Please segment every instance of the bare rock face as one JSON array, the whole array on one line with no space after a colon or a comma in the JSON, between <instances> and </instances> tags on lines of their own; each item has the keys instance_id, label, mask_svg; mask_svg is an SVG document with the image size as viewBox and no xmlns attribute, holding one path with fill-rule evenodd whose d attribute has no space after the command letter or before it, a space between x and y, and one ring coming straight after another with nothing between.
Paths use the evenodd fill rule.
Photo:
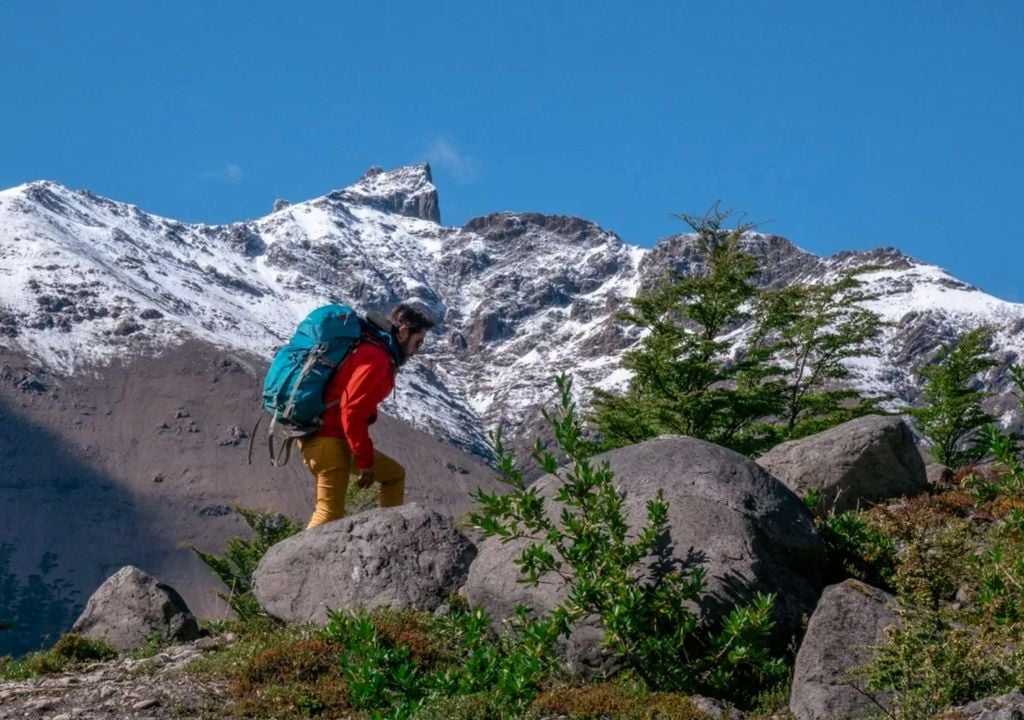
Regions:
<instances>
[{"instance_id":1,"label":"bare rock face","mask_svg":"<svg viewBox=\"0 0 1024 720\"><path fill-rule=\"evenodd\" d=\"M90 598L82 614L72 627L72 632L104 640L116 649L123 651L143 647L154 633L166 641L187 641L199 637L200 631L197 622L182 598L174 589L134 566L126 566L109 578Z\"/></svg>"},{"instance_id":2,"label":"bare rock face","mask_svg":"<svg viewBox=\"0 0 1024 720\"><path fill-rule=\"evenodd\" d=\"M867 415L809 437L780 444L759 458L756 462L801 497L809 490L821 492L824 509L833 509L837 512L855 508L864 503L873 503L897 497L916 495L926 490L928 485L925 467L910 430L900 418Z\"/></svg>"},{"instance_id":3,"label":"bare rock face","mask_svg":"<svg viewBox=\"0 0 1024 720\"><path fill-rule=\"evenodd\" d=\"M288 623L327 622L328 610L367 607L408 608L431 611L439 606L464 583L475 550L469 540L456 529L448 518L413 504L395 508L375 509L304 531L272 547L263 558L253 576L253 591L262 608L273 617Z\"/></svg>"},{"instance_id":4,"label":"bare rock face","mask_svg":"<svg viewBox=\"0 0 1024 720\"><path fill-rule=\"evenodd\" d=\"M796 659L789 709L800 720L855 720L868 717L881 706L888 707L891 698L880 694L872 700L863 690L863 682L855 676L855 670L870 660L876 647L884 640L885 629L899 621L895 608L895 598L888 593L855 580L848 580L826 588L812 616Z\"/></svg>"},{"instance_id":5,"label":"bare rock face","mask_svg":"<svg viewBox=\"0 0 1024 720\"><path fill-rule=\"evenodd\" d=\"M646 505L661 488L669 505L667 535L658 558L652 558L646 570L648 577L698 565L706 571L707 591L696 611L713 623L736 605L750 601L756 592L777 592L775 611L777 639L783 645L800 627L801 617L812 612L818 597L818 579L823 561L823 546L810 515L797 497L778 481L742 455L710 443L686 437L664 437L599 455L593 462L607 461L615 474L615 485L626 493L624 512L629 527L638 531L646 521ZM525 546L521 541L504 543L494 537L482 541L465 589L470 604L483 606L496 620L513 616L516 605L524 604L545 612L565 598L565 587L551 578L532 589L517 582L519 570L514 561ZM595 623L575 628L564 650L568 663L580 672L607 667L600 645L601 632ZM551 509L558 482L548 475L533 485L546 499L551 515L558 517L558 508Z\"/></svg>"}]
</instances>

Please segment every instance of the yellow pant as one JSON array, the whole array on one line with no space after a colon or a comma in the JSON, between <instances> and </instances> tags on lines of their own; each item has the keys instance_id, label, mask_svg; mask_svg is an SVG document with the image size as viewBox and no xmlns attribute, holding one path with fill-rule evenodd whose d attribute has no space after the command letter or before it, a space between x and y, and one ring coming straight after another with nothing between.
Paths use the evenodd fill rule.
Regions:
<instances>
[{"instance_id":1,"label":"yellow pant","mask_svg":"<svg viewBox=\"0 0 1024 720\"><path fill-rule=\"evenodd\" d=\"M304 463L317 480L316 508L306 529L344 517L346 496L350 472L355 472L352 453L345 440L331 437L315 436L298 441ZM393 459L375 450L374 455L374 466L375 482L380 483L379 507L394 507L402 504L404 499L405 469Z\"/></svg>"}]
</instances>

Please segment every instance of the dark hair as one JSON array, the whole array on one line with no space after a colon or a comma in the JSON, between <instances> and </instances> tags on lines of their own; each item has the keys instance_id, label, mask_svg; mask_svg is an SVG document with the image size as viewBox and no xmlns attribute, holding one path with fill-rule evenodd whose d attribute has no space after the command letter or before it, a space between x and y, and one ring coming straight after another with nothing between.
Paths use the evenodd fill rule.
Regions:
<instances>
[{"instance_id":1,"label":"dark hair","mask_svg":"<svg viewBox=\"0 0 1024 720\"><path fill-rule=\"evenodd\" d=\"M436 324L434 320L421 308L406 303L402 303L391 309L388 318L395 327L407 326L409 330L413 334L433 328Z\"/></svg>"}]
</instances>

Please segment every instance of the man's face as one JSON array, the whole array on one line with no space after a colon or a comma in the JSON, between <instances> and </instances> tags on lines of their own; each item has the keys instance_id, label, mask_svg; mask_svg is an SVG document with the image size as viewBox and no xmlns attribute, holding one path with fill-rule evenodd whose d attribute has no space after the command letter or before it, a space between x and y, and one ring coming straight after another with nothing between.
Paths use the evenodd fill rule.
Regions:
<instances>
[{"instance_id":1,"label":"man's face","mask_svg":"<svg viewBox=\"0 0 1024 720\"><path fill-rule=\"evenodd\" d=\"M399 329L397 336L398 343L401 348L405 360L409 359L419 351L426 337L426 329L415 333L410 333L408 326L403 325Z\"/></svg>"}]
</instances>

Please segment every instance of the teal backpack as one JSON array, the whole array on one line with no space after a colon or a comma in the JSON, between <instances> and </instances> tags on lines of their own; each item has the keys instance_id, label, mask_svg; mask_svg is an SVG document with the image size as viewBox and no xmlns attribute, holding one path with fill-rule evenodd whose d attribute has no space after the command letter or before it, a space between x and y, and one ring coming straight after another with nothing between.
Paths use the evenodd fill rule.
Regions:
<instances>
[{"instance_id":1,"label":"teal backpack","mask_svg":"<svg viewBox=\"0 0 1024 720\"><path fill-rule=\"evenodd\" d=\"M352 308L342 305L327 305L312 311L299 325L289 342L278 350L271 363L264 382L262 401L263 410L272 417L268 435L268 444L272 466L281 466L289 461L292 441L316 433L321 426L323 413L338 401L326 405L322 399L329 379L356 345L366 339L383 344L397 357L398 350L391 333L361 318ZM284 439L280 453L275 454L274 436L279 433ZM250 439L249 463L253 440L259 424L258 420Z\"/></svg>"}]
</instances>

